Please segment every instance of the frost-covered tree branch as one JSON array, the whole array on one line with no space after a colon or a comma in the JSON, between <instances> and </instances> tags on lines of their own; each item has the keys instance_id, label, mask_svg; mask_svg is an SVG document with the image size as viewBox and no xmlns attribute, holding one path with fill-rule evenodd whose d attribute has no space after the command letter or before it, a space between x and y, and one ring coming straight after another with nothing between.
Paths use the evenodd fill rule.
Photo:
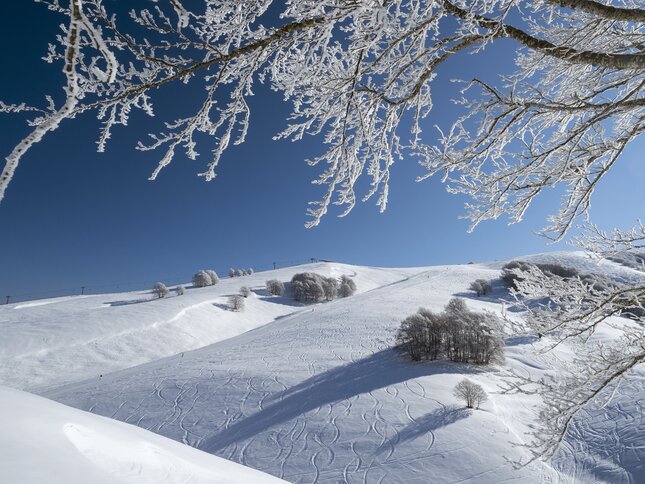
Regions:
<instances>
[{"instance_id":1,"label":"frost-covered tree branch","mask_svg":"<svg viewBox=\"0 0 645 484\"><path fill-rule=\"evenodd\" d=\"M361 199L376 197L381 210L386 209L391 165L402 158L418 158L429 176L440 172L452 192L464 193L473 199L466 212L473 225L505 215L518 222L534 199L545 189L559 185L568 187L560 212L554 215L544 234L560 240L577 219L587 213L595 189L626 147L643 132L645 45L642 29L643 9L631 0L609 4L586 0L479 0L471 3L460 0L397 1L357 0L288 1L278 6L271 0L224 1L204 0L194 12L179 0L168 0L131 11L128 17L117 16L103 0L46 0L53 13L67 15L70 26L49 49L48 62L60 62L75 76L62 108L45 107L46 115L30 120L35 130L8 157L0 185L2 195L20 159L32 144L65 120L93 110L102 122L97 149L104 151L118 126L126 126L134 109L152 116L156 93L167 84L182 83L204 91L204 102L190 116L183 113L166 121L166 129L138 148L160 150L159 163L151 179L183 152L191 160L199 156L197 133L206 133L215 144L203 175L209 181L229 146L244 141L252 115L248 101L257 82L268 84L292 105L292 114L276 137L298 140L305 136L320 136L326 148L308 161L321 169L316 184L326 186L322 199L311 206L309 227L318 224L332 203L344 207L343 215L350 211L359 197L354 188L362 176L370 177L370 187ZM432 86L444 62L454 56L478 55L500 39L511 39L517 46L516 72L495 85L484 84L474 72L458 102L466 113L437 140L422 136L432 105ZM0 111L15 113L20 100L6 100ZM77 31L76 57L69 57L70 32ZM267 13L271 6L280 8L279 20Z\"/></svg>"},{"instance_id":2,"label":"frost-covered tree branch","mask_svg":"<svg viewBox=\"0 0 645 484\"><path fill-rule=\"evenodd\" d=\"M538 380L519 373L513 373L504 390L508 393L539 393L546 401L541 411L540 425L531 434L532 439L528 447L534 459L551 457L566 437L570 427L580 411L590 406L601 407L610 403L621 381L645 362L645 275L636 273L629 279L611 280L604 276L589 274L572 277L561 277L543 272L536 265L524 270L513 269L516 276L515 287L511 291L518 301L524 305L529 316L529 323L539 334L548 336L551 350L565 342L572 344L576 355L565 374L548 375ZM593 338L602 329L613 337ZM541 302L535 308L536 300Z\"/></svg>"}]
</instances>

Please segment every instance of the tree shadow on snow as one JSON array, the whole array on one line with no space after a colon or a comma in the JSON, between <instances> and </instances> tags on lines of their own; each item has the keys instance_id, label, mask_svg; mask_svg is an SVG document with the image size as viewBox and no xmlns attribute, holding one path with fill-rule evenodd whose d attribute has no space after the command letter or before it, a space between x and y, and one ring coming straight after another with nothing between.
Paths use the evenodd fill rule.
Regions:
<instances>
[{"instance_id":1,"label":"tree shadow on snow","mask_svg":"<svg viewBox=\"0 0 645 484\"><path fill-rule=\"evenodd\" d=\"M466 418L471 415L472 411L466 408L453 405L449 405L432 411L417 419L404 427L398 434L382 444L376 452L381 453L387 449L390 449L400 443L415 439L430 432L432 432Z\"/></svg>"},{"instance_id":2,"label":"tree shadow on snow","mask_svg":"<svg viewBox=\"0 0 645 484\"><path fill-rule=\"evenodd\" d=\"M309 304L305 304L290 298L286 296L273 296L267 293L267 296L261 295L260 296L259 291L255 293L259 296L258 298L260 301L273 303L274 304L280 304L283 306L293 306L297 307L302 308L309 306Z\"/></svg>"},{"instance_id":3,"label":"tree shadow on snow","mask_svg":"<svg viewBox=\"0 0 645 484\"><path fill-rule=\"evenodd\" d=\"M402 358L396 349L387 349L355 362L334 368L310 378L286 390L268 397L264 402L271 402L257 413L237 421L222 431L203 442L199 449L212 453L225 448L234 443L250 438L271 427L287 422L324 405L349 399L353 397L409 380L428 375L454 373L471 373L482 371L467 365L447 362L411 362Z\"/></svg>"},{"instance_id":4,"label":"tree shadow on snow","mask_svg":"<svg viewBox=\"0 0 645 484\"><path fill-rule=\"evenodd\" d=\"M505 342L505 346L509 347L511 346L515 346L528 344L532 344L538 341L539 337L536 335L517 335L506 338Z\"/></svg>"},{"instance_id":5,"label":"tree shadow on snow","mask_svg":"<svg viewBox=\"0 0 645 484\"><path fill-rule=\"evenodd\" d=\"M127 305L138 304L152 301L158 299L158 298L147 298L143 299L125 300L108 302L104 303L112 307L119 306L123 306Z\"/></svg>"}]
</instances>

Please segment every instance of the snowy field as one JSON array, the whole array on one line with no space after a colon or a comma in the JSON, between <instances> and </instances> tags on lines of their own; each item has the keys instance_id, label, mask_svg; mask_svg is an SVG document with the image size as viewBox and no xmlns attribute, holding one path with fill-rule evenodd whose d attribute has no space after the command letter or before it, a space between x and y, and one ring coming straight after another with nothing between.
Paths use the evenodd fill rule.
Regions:
<instances>
[{"instance_id":1,"label":"snowy field","mask_svg":"<svg viewBox=\"0 0 645 484\"><path fill-rule=\"evenodd\" d=\"M114 484L118 483L147 484L159 483L176 484L277 484L284 481L177 443L136 427L68 407L22 391L0 387L0 423L4 434L0 441L0 483Z\"/></svg>"},{"instance_id":2,"label":"snowy field","mask_svg":"<svg viewBox=\"0 0 645 484\"><path fill-rule=\"evenodd\" d=\"M219 284L204 288L188 288L184 296L176 296L173 291L167 298L159 300L149 291L66 297L4 305L0 306L0 330L2 337L0 348L0 384L27 390L90 378L201 347L238 335L287 315L307 308L289 299L269 296L264 289L266 279L290 280L292 275L304 269L299 266L235 278L222 278ZM416 269L395 269L361 268L360 274L356 274L352 266L311 264L305 268L328 276L355 275L359 293L401 280L420 271ZM226 309L228 296L238 293L241 285L254 289L254 296L248 300L244 313L234 313Z\"/></svg>"},{"instance_id":3,"label":"snowy field","mask_svg":"<svg viewBox=\"0 0 645 484\"><path fill-rule=\"evenodd\" d=\"M11 305L0 307L1 357L0 384L32 391L67 405L125 422L294 483L354 483L645 482L645 374L634 374L621 386L615 398L602 409L584 411L575 421L568 440L550 463L539 462L517 470L509 461L528 457L528 450L518 445L527 441L526 432L535 426L540 401L537 396L503 395L498 390L509 367L533 376L556 374L571 358L576 348L565 344L547 353L548 338L538 339L530 334L508 335L505 365L484 368L445 362L410 363L391 350L400 321L422 306L439 311L453 295L464 297L470 309L500 312L521 323L523 315L501 303L509 294L496 280L491 295L478 298L466 289L475 278L496 279L504 262L411 269L378 269L331 263L302 266L221 281L216 287L188 290L185 296L153 301L147 292L68 298ZM304 306L282 297L268 296L263 288L265 279L289 280L294 273L306 270L336 276L347 273L357 281L358 294L328 303ZM555 261L618 278L643 277L637 271L609 262L595 263L579 253L536 256L534 260ZM453 386L465 376L485 387L490 397L480 410L468 411L452 394ZM226 298L246 284L254 291L241 314L225 310ZM613 329L607 325L596 338L613 338ZM14 392L9 396L27 398L25 394Z\"/></svg>"}]
</instances>

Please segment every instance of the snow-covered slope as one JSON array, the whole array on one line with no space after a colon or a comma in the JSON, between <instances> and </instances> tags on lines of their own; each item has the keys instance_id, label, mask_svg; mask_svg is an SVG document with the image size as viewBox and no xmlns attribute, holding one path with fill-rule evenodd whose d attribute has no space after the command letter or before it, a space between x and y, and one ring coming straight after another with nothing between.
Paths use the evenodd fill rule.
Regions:
<instances>
[{"instance_id":1,"label":"snow-covered slope","mask_svg":"<svg viewBox=\"0 0 645 484\"><path fill-rule=\"evenodd\" d=\"M207 345L237 335L288 314L300 311L303 307L285 298L269 297L264 289L266 279L290 280L293 274L308 270L331 276L349 275L354 277L360 293L409 277L421 269L401 269L357 268L340 264L318 263L259 273L234 279L224 278L215 286L187 290L184 296L169 295L166 299L155 299L149 291L59 298L0 306L0 384L23 389L32 389L90 378ZM249 286L255 291L242 315L226 310L227 297L238 292L241 286Z\"/></svg>"},{"instance_id":2,"label":"snow-covered slope","mask_svg":"<svg viewBox=\"0 0 645 484\"><path fill-rule=\"evenodd\" d=\"M508 461L528 457L528 450L518 445L527 441L526 433L536 425L539 397L498 393L507 367L529 375L558 374L576 349L567 344L547 353L548 337L540 340L528 334L508 336L504 367L483 368L439 362L410 363L391 350L395 332L401 320L422 305L439 311L454 294L465 298L471 308L501 312L507 292L496 283L491 296L477 298L466 289L475 278L496 278L503 262L397 270L322 264L305 268L324 274L354 274L363 293L329 303L296 307L288 299L267 297L260 288L270 273L222 282L219 287L189 291L190 297L208 302L209 317L190 311L182 318L182 325L149 323L154 317L171 319L172 311L162 312L162 306L180 303L182 298L144 303L159 312L153 317L132 312L117 324L143 326L143 336L154 342L168 325L174 336L191 331L214 314L229 317L245 333L226 339L229 333L215 337L220 342L140 365L83 381L42 389L41 393L62 403L134 424L211 453L294 482L441 483L472 482L645 482L645 422L642 414L645 374L634 374L620 387L615 399L602 409L589 409L578 417L562 450L551 463L536 463L518 470ZM636 271L608 261L598 264L576 253L534 256L532 261L557 261L589 271L610 273L617 278L644 277ZM482 385L489 392L489 401L478 411L468 411L452 396L452 388L464 375ZM241 285L251 285L256 292L245 312L232 315L212 304L220 304ZM72 381L79 376L69 353L57 348L59 381ZM115 358L124 351L123 368L135 362L135 353L117 346L110 353ZM255 320L269 304L280 307L259 323ZM69 322L68 335L75 317L62 309L56 320ZM15 342L36 340L30 332L14 333ZM614 338L611 327L602 328L596 338ZM507 317L521 321L523 315L506 306ZM89 321L106 309L86 309ZM40 386L50 377L41 363ZM287 281L302 266L278 277ZM206 339L184 339L196 347ZM99 327L110 327L110 319L106 317ZM31 386L27 372L20 381ZM101 346L111 337L97 337ZM140 324L137 316L150 319ZM71 367L67 376L65 362Z\"/></svg>"},{"instance_id":3,"label":"snow-covered slope","mask_svg":"<svg viewBox=\"0 0 645 484\"><path fill-rule=\"evenodd\" d=\"M0 441L0 481L4 484L112 484L121 483L144 484L215 484L280 483L279 479L205 453L136 427L68 407L22 391L0 387L0 426L2 430Z\"/></svg>"}]
</instances>

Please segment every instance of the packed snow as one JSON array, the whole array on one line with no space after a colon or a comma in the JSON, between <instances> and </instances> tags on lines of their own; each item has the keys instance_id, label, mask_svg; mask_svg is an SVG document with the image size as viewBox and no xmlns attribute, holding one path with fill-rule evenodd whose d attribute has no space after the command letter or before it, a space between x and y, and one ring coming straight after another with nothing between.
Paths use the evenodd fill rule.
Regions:
<instances>
[{"instance_id":1,"label":"packed snow","mask_svg":"<svg viewBox=\"0 0 645 484\"><path fill-rule=\"evenodd\" d=\"M214 484L281 483L279 479L191 448L137 427L71 408L32 394L0 386L0 424L4 432L0 442L0 481L7 484L49 483L54 484L108 484L121 483L144 484L162 483L169 484Z\"/></svg>"},{"instance_id":2,"label":"packed snow","mask_svg":"<svg viewBox=\"0 0 645 484\"><path fill-rule=\"evenodd\" d=\"M503 395L499 390L509 368L536 377L546 374L558 375L576 353L572 342L547 352L551 338L507 332L505 364L485 368L439 361L411 363L393 349L395 333L401 320L422 306L439 312L452 296L463 297L471 309L495 311L521 326L524 315L509 304L510 296L497 278L503 262L409 269L383 269L323 263L223 280L217 286L187 291L187 295L154 301L145 293L80 297L39 305L6 305L0 314L2 364L0 383L32 390L67 405L125 422L291 482L304 483L372 482L376 483L537 482L645 482L645 426L642 410L645 399L645 373L633 373L619 388L614 398L602 407L587 408L576 419L563 446L552 460L517 468L512 462L529 458L527 432L536 427L541 399L536 395ZM320 304L300 305L285 297L268 296L263 281L275 278L287 281L295 273L307 270L333 276L350 275L358 282L358 295ZM554 253L521 259L561 263L620 279L643 277L643 273L613 262L592 260L580 253ZM468 410L453 396L452 389L464 376L481 385L490 397L479 410ZM245 310L235 314L221 305L244 284L253 289ZM477 278L493 279L493 293L479 298L466 288ZM595 338L614 338L621 317L602 327ZM111 306L114 301L135 301L147 301ZM65 346L66 337L76 345L72 351Z\"/></svg>"}]
</instances>

